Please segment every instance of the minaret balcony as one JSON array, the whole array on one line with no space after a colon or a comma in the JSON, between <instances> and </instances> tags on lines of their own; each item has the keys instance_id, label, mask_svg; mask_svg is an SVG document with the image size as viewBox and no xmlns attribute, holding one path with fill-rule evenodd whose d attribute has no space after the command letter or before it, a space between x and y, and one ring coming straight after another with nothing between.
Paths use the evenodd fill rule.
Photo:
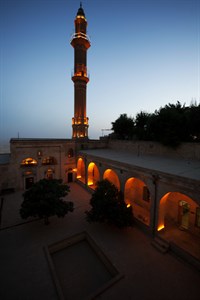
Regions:
<instances>
[{"instance_id":1,"label":"minaret balcony","mask_svg":"<svg viewBox=\"0 0 200 300\"><path fill-rule=\"evenodd\" d=\"M71 41L69 42L72 42L72 40L78 38L82 38L86 40L90 43L90 39L88 35L82 32L77 32L79 33L74 33L71 38Z\"/></svg>"},{"instance_id":2,"label":"minaret balcony","mask_svg":"<svg viewBox=\"0 0 200 300\"><path fill-rule=\"evenodd\" d=\"M88 122L89 118L88 117L84 118L79 117L75 117L73 118L72 119L72 125L82 125L80 124L88 125Z\"/></svg>"},{"instance_id":3,"label":"minaret balcony","mask_svg":"<svg viewBox=\"0 0 200 300\"><path fill-rule=\"evenodd\" d=\"M76 65L76 66L71 72L71 76L73 81L79 80L79 79L84 81L89 82L89 75L87 71L87 67L83 65Z\"/></svg>"},{"instance_id":4,"label":"minaret balcony","mask_svg":"<svg viewBox=\"0 0 200 300\"><path fill-rule=\"evenodd\" d=\"M89 48L91 43L90 42L89 36L87 34L80 32L76 33L74 33L71 38L71 41L70 42L73 47L75 47L77 43L78 44L84 44L84 45L86 48L87 49Z\"/></svg>"}]
</instances>

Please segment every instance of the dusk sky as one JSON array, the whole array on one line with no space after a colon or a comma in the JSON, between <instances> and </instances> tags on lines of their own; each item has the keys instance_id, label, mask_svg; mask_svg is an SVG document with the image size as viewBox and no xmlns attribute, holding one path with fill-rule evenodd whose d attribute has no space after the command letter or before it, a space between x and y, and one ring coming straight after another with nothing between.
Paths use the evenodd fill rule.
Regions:
<instances>
[{"instance_id":1,"label":"dusk sky","mask_svg":"<svg viewBox=\"0 0 200 300\"><path fill-rule=\"evenodd\" d=\"M91 40L91 47L88 51L88 67L90 75L90 81L87 86L87 115L89 119L89 138L99 138L102 134L101 129L111 128L111 123L123 113L133 117L142 110L150 113L169 103L175 103L179 101L183 104L190 105L191 101L200 102L200 0L83 0L82 3L88 23L88 34ZM69 40L74 32L74 20L80 4L79 0L0 0L1 64L0 125L0 141L1 145L13 137L29 138L71 138L72 131L71 122L74 111L74 90L71 76L74 60L74 52Z\"/></svg>"}]
</instances>

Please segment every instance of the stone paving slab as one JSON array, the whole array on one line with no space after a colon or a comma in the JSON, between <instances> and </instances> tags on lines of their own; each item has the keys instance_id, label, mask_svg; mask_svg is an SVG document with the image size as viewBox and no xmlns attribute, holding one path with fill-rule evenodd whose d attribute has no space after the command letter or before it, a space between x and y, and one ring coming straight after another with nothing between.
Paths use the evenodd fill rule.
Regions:
<instances>
[{"instance_id":1,"label":"stone paving slab","mask_svg":"<svg viewBox=\"0 0 200 300\"><path fill-rule=\"evenodd\" d=\"M120 229L102 224L88 224L85 219L84 211L89 208L89 200L91 196L88 192L76 183L71 183L71 192L68 196L68 200L74 201L75 205L75 211L68 214L65 218L59 219L55 217L50 218L50 224L46 227L41 219L25 224L11 227L0 231L0 299L7 300L38 300L46 299L51 300L58 299L44 251L44 247L83 231L87 232L102 250L116 268L124 277L103 293L96 299L107 300L117 299L138 300L150 300L154 299L171 300L199 300L200 273L190 266L169 253L164 255L151 246L151 238L140 231L137 227L124 229ZM13 217L15 225L18 217L9 216L9 210L3 211L3 218L9 220L11 225ZM12 199L8 198L14 203L17 194L13 194ZM78 281L77 284L74 288L78 288Z\"/></svg>"}]
</instances>

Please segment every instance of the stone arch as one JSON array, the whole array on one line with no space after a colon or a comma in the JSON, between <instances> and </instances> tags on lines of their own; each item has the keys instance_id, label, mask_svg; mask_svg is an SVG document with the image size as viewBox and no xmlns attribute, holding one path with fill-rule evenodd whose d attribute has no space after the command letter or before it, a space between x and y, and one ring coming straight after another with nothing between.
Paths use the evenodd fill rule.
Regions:
<instances>
[{"instance_id":1,"label":"stone arch","mask_svg":"<svg viewBox=\"0 0 200 300\"><path fill-rule=\"evenodd\" d=\"M172 223L178 227L185 226L181 223L184 221L181 216L185 214L186 214L186 209L189 214L188 216L189 218L188 222L189 220L188 228L184 228L187 229L192 229L193 225L195 225L196 221L196 210L199 206L198 205L193 199L186 195L182 193L178 192L169 192L163 196L160 201L159 208L159 213L157 229L159 231L166 227L170 224Z\"/></svg>"},{"instance_id":2,"label":"stone arch","mask_svg":"<svg viewBox=\"0 0 200 300\"><path fill-rule=\"evenodd\" d=\"M88 178L87 183L89 187L90 185L90 188L95 189L98 181L100 180L100 175L99 170L97 166L94 162L90 162L88 166Z\"/></svg>"},{"instance_id":3,"label":"stone arch","mask_svg":"<svg viewBox=\"0 0 200 300\"><path fill-rule=\"evenodd\" d=\"M108 180L116 186L119 191L120 189L120 182L118 176L115 171L111 170L113 169L108 169L104 172L103 177L103 179L107 179Z\"/></svg>"},{"instance_id":4,"label":"stone arch","mask_svg":"<svg viewBox=\"0 0 200 300\"><path fill-rule=\"evenodd\" d=\"M149 226L150 224L150 193L148 188L146 184L141 180L134 177L131 177L126 181L124 191L124 199L127 205L131 205L133 208L133 213L135 218L136 218L145 224Z\"/></svg>"},{"instance_id":5,"label":"stone arch","mask_svg":"<svg viewBox=\"0 0 200 300\"><path fill-rule=\"evenodd\" d=\"M84 183L85 183L85 163L83 159L83 158L80 157L77 162L77 176L76 178Z\"/></svg>"}]
</instances>

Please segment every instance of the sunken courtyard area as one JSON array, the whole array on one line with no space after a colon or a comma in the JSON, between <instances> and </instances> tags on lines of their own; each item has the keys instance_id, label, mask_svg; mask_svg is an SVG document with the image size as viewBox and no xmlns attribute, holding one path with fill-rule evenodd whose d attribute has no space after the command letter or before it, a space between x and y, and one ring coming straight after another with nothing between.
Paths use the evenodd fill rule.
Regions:
<instances>
[{"instance_id":1,"label":"sunken courtyard area","mask_svg":"<svg viewBox=\"0 0 200 300\"><path fill-rule=\"evenodd\" d=\"M42 220L33 220L23 223L19 216L19 210L22 199L22 193L18 192L5 196L1 213L0 248L0 299L5 300L17 299L21 300L46 299L50 300L59 299L94 299L109 300L113 299L145 300L149 299L176 300L192 300L199 299L200 273L191 266L180 259L170 252L163 254L157 251L151 244L152 239L137 228L119 229L103 224L88 224L85 219L84 211L89 208L90 193L76 183L70 184L71 191L66 200L74 201L75 208L74 213L69 213L63 220L56 217L50 218L50 224L46 227Z\"/></svg>"}]
</instances>

